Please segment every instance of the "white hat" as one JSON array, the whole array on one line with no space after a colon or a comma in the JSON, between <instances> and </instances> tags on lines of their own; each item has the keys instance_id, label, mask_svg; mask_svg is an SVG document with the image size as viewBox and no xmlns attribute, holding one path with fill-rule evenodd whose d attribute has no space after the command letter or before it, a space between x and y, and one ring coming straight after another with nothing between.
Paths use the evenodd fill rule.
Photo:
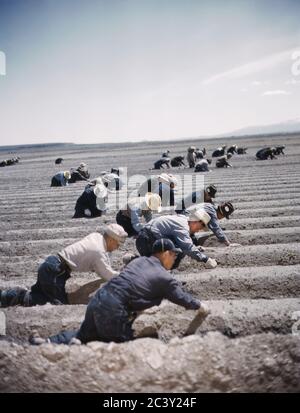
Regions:
<instances>
[{"instance_id":1,"label":"white hat","mask_svg":"<svg viewBox=\"0 0 300 413\"><path fill-rule=\"evenodd\" d=\"M86 164L82 162L81 164L80 162L80 167L86 167L87 165Z\"/></svg>"},{"instance_id":2,"label":"white hat","mask_svg":"<svg viewBox=\"0 0 300 413\"><path fill-rule=\"evenodd\" d=\"M96 197L99 198L105 198L108 194L107 188L103 185L103 184L100 183L96 184L93 190Z\"/></svg>"},{"instance_id":3,"label":"white hat","mask_svg":"<svg viewBox=\"0 0 300 413\"><path fill-rule=\"evenodd\" d=\"M106 187L102 184L96 184L93 190L96 197L96 206L99 211L105 211L107 208L107 198L108 192Z\"/></svg>"},{"instance_id":4,"label":"white hat","mask_svg":"<svg viewBox=\"0 0 300 413\"><path fill-rule=\"evenodd\" d=\"M207 212L202 209L198 209L194 211L188 216L188 221L193 222L201 221L207 226L211 219L211 218Z\"/></svg>"},{"instance_id":5,"label":"white hat","mask_svg":"<svg viewBox=\"0 0 300 413\"><path fill-rule=\"evenodd\" d=\"M145 196L145 202L148 208L152 211L156 211L160 212L161 210L161 199L159 195L148 192Z\"/></svg>"},{"instance_id":6,"label":"white hat","mask_svg":"<svg viewBox=\"0 0 300 413\"><path fill-rule=\"evenodd\" d=\"M105 228L104 233L110 237L116 240L120 243L126 242L125 241L128 235L123 228L123 227L115 223L108 225Z\"/></svg>"},{"instance_id":7,"label":"white hat","mask_svg":"<svg viewBox=\"0 0 300 413\"><path fill-rule=\"evenodd\" d=\"M158 176L158 181L164 183L171 184L173 183L175 187L178 185L178 182L175 176L171 174L163 173Z\"/></svg>"}]
</instances>

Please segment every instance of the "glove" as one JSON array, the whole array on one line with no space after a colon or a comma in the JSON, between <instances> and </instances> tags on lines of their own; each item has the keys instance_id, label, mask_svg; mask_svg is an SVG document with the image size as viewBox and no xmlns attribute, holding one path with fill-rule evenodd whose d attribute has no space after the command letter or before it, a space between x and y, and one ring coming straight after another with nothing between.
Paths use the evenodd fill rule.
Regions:
<instances>
[{"instance_id":1,"label":"glove","mask_svg":"<svg viewBox=\"0 0 300 413\"><path fill-rule=\"evenodd\" d=\"M208 316L211 312L211 311L207 305L208 304L201 303L201 306L197 311L200 316L200 313L203 317L204 318Z\"/></svg>"},{"instance_id":2,"label":"glove","mask_svg":"<svg viewBox=\"0 0 300 413\"><path fill-rule=\"evenodd\" d=\"M196 314L188 326L185 332L185 335L195 334L196 331L210 313L211 312L207 305L203 303L202 302L200 307L196 312Z\"/></svg>"},{"instance_id":3,"label":"glove","mask_svg":"<svg viewBox=\"0 0 300 413\"><path fill-rule=\"evenodd\" d=\"M217 265L218 265L216 260L211 258L208 258L207 262L205 263L205 267L209 269L212 269L217 267Z\"/></svg>"}]
</instances>

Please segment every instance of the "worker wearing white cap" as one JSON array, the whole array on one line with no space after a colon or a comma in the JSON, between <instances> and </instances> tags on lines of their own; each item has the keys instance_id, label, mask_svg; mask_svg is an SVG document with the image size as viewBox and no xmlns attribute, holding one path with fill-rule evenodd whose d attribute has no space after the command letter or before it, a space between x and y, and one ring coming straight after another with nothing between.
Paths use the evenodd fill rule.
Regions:
<instances>
[{"instance_id":1,"label":"worker wearing white cap","mask_svg":"<svg viewBox=\"0 0 300 413\"><path fill-rule=\"evenodd\" d=\"M78 199L75 206L75 212L73 218L84 218L82 217L90 218L99 217L106 212L107 207L108 193L107 189L100 181L94 186L87 186L84 191Z\"/></svg>"},{"instance_id":2,"label":"worker wearing white cap","mask_svg":"<svg viewBox=\"0 0 300 413\"><path fill-rule=\"evenodd\" d=\"M166 215L154 218L139 232L136 242L136 246L140 254L144 256L150 256L151 254L153 243L158 239L163 238L167 238L174 242L175 246L181 249L183 253L178 255L173 268L177 267L184 256L187 255L196 260L205 263L206 268L214 268L217 266L217 262L203 254L193 243L191 236L197 232L206 229L211 217L203 210L199 210L192 213L187 217L183 215Z\"/></svg>"},{"instance_id":3,"label":"worker wearing white cap","mask_svg":"<svg viewBox=\"0 0 300 413\"><path fill-rule=\"evenodd\" d=\"M71 175L69 171L62 171L60 172L59 172L55 175L52 177L51 186L52 187L63 186L67 186L71 177Z\"/></svg>"},{"instance_id":4,"label":"worker wearing white cap","mask_svg":"<svg viewBox=\"0 0 300 413\"><path fill-rule=\"evenodd\" d=\"M153 217L152 212L160 212L161 208L161 197L157 194L148 193L143 197L139 197L130 199L126 206L119 211L116 217L117 223L123 227L130 237L138 234L145 225L142 221L142 218L144 218L147 224Z\"/></svg>"},{"instance_id":5,"label":"worker wearing white cap","mask_svg":"<svg viewBox=\"0 0 300 413\"><path fill-rule=\"evenodd\" d=\"M111 224L104 228L104 235L97 232L92 233L71 245L65 248L56 255L50 256L41 264L38 270L38 276L36 284L32 286L30 291L20 288L11 289L4 291L0 291L0 299L1 307L6 307L14 305L32 306L45 304L49 302L53 304L68 304L68 298L65 289L66 282L70 277L72 271L81 272L96 272L98 276L105 280L109 280L119 273L111 268L109 253L119 248L119 246L125 242L127 234L122 227L117 224Z\"/></svg>"}]
</instances>

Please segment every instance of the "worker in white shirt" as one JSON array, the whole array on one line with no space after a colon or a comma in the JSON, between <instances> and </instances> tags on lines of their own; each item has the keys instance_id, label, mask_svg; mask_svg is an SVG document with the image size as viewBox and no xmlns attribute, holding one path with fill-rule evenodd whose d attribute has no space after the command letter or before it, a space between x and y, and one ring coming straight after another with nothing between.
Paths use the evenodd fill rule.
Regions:
<instances>
[{"instance_id":1,"label":"worker in white shirt","mask_svg":"<svg viewBox=\"0 0 300 413\"><path fill-rule=\"evenodd\" d=\"M110 224L105 228L103 236L99 232L92 233L71 245L65 248L56 255L50 256L39 266L37 282L28 290L19 287L2 291L0 289L0 307L5 307L17 305L29 306L42 305L47 303L58 304L68 304L68 298L65 289L66 282L70 277L72 271L81 272L96 272L100 277L107 281L120 273L112 269L109 257L109 253L119 248L120 245L125 242L127 234L121 226L117 224Z\"/></svg>"}]
</instances>

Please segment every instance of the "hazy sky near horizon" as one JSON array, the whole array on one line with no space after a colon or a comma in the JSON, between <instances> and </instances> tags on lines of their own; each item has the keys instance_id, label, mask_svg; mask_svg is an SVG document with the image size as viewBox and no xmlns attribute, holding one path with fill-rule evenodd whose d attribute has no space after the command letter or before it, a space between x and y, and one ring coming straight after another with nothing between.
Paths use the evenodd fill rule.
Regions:
<instances>
[{"instance_id":1,"label":"hazy sky near horizon","mask_svg":"<svg viewBox=\"0 0 300 413\"><path fill-rule=\"evenodd\" d=\"M300 117L300 74L292 74L292 65L300 61L300 0L69 0L0 0L0 139L1 145L52 142L98 143L98 142L191 137L229 132L246 126L276 123ZM1 75L5 67L7 75Z\"/></svg>"}]
</instances>

